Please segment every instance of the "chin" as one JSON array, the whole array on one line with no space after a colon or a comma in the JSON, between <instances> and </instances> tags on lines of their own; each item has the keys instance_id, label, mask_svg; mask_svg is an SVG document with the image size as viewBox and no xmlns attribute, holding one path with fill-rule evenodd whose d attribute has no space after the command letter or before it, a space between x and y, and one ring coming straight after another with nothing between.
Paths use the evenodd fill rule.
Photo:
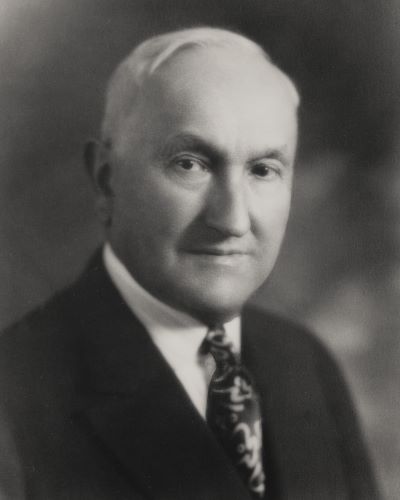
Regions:
<instances>
[{"instance_id":1,"label":"chin","mask_svg":"<svg viewBox=\"0 0 400 500\"><path fill-rule=\"evenodd\" d=\"M232 293L233 287L226 290L216 290L210 287L206 290L188 290L182 297L181 304L183 304L188 313L202 322L208 325L225 323L229 321L240 314L245 304L251 295L251 291L233 295Z\"/></svg>"},{"instance_id":2,"label":"chin","mask_svg":"<svg viewBox=\"0 0 400 500\"><path fill-rule=\"evenodd\" d=\"M242 303L240 307L221 307L214 305L209 304L205 305L203 304L199 307L192 307L189 311L189 308L187 311L190 315L198 320L204 324L208 326L221 325L228 322L234 318L240 315L243 307Z\"/></svg>"}]
</instances>

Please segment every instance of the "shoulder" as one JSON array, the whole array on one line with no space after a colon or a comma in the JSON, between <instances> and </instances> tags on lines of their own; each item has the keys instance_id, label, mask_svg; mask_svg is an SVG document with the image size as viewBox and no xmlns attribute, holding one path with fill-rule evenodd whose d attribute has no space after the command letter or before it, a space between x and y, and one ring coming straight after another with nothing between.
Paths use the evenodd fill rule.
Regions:
<instances>
[{"instance_id":1,"label":"shoulder","mask_svg":"<svg viewBox=\"0 0 400 500\"><path fill-rule=\"evenodd\" d=\"M258 369L260 374L271 373L270 379L279 380L286 391L294 387L303 392L311 394L320 401L324 401L330 407L346 406L348 411L352 411L351 398L340 367L329 349L320 341L316 335L304 327L274 314L266 313L256 310L251 310L248 317L244 316L243 341L244 353Z\"/></svg>"},{"instance_id":2,"label":"shoulder","mask_svg":"<svg viewBox=\"0 0 400 500\"><path fill-rule=\"evenodd\" d=\"M59 340L63 333L64 328L67 324L70 316L71 294L71 290L67 289L54 296L36 309L30 312L18 321L5 329L0 335L0 354L5 353L11 354L12 351L24 346L28 346L33 343L37 346L37 351L44 348L45 350L53 337Z\"/></svg>"},{"instance_id":3,"label":"shoulder","mask_svg":"<svg viewBox=\"0 0 400 500\"><path fill-rule=\"evenodd\" d=\"M310 446L313 442L319 451L329 452L321 449L319 443L329 444L328 435L332 436L339 454L342 465L348 476L349 486L355 498L375 499L379 498L361 428L348 386L334 357L316 335L304 327L277 315L250 308L243 314L243 340L244 354L249 362L265 400L269 407L266 414L278 415L277 425L290 418L297 435L293 437L292 447L298 437L304 436L305 428L310 432Z\"/></svg>"},{"instance_id":4,"label":"shoulder","mask_svg":"<svg viewBox=\"0 0 400 500\"><path fill-rule=\"evenodd\" d=\"M70 371L65 368L71 366L72 346L74 342L70 311L70 289L58 294L46 303L3 331L0 336L0 390L4 401L13 402L20 406L24 402L28 404L30 400L39 399L44 391L38 390L39 386L44 387L63 386L70 377Z\"/></svg>"},{"instance_id":5,"label":"shoulder","mask_svg":"<svg viewBox=\"0 0 400 500\"><path fill-rule=\"evenodd\" d=\"M341 368L334 355L326 345L319 339L317 335L305 327L277 315L251 308L243 315L243 345L248 354L255 363L273 366L275 374L284 372L286 379L293 378L292 383L307 385L313 387L335 406L344 404L352 411L351 396Z\"/></svg>"},{"instance_id":6,"label":"shoulder","mask_svg":"<svg viewBox=\"0 0 400 500\"><path fill-rule=\"evenodd\" d=\"M269 349L274 348L278 350L283 350L289 354L294 355L298 354L313 353L317 355L329 355L328 351L317 335L308 328L289 319L283 317L277 314L262 310L254 306L250 306L244 310L242 317L243 331L243 336L248 336L250 342L256 342L263 345Z\"/></svg>"},{"instance_id":7,"label":"shoulder","mask_svg":"<svg viewBox=\"0 0 400 500\"><path fill-rule=\"evenodd\" d=\"M18 395L25 394L24 399L28 401L46 394L52 395L57 390L59 394L80 385L76 381L85 376L83 358L88 352L87 342L89 338L95 337L104 320L111 324L123 309L120 304L120 299L107 276L102 264L101 251L97 251L94 255L79 278L70 286L62 290L37 309L29 313L19 321L9 327L0 334L0 395L8 394L10 400L17 400ZM90 354L86 356L90 359Z\"/></svg>"},{"instance_id":8,"label":"shoulder","mask_svg":"<svg viewBox=\"0 0 400 500\"><path fill-rule=\"evenodd\" d=\"M88 323L87 318L89 314L95 315L93 311L94 300L90 297L93 288L87 277L89 273L85 271L72 285L61 290L47 301L4 330L0 335L0 405L16 415L25 414L35 408L53 407L55 401L62 405L67 395L72 397L82 372L80 359L82 351L84 325Z\"/></svg>"},{"instance_id":9,"label":"shoulder","mask_svg":"<svg viewBox=\"0 0 400 500\"><path fill-rule=\"evenodd\" d=\"M96 284L93 285L89 277L93 275L93 265L89 265L84 273L71 285L61 290L37 308L27 314L18 321L6 328L0 334L0 359L16 356L17 351L21 355L25 352L29 352L29 359L33 360L57 346L64 346L64 342L69 342L73 339L77 324L80 317L84 320L84 316L94 305L94 301L91 297ZM98 255L91 260L98 261Z\"/></svg>"},{"instance_id":10,"label":"shoulder","mask_svg":"<svg viewBox=\"0 0 400 500\"><path fill-rule=\"evenodd\" d=\"M339 399L343 396L348 397L347 385L344 379L341 368L330 349L320 340L316 334L306 327L278 315L250 307L243 315L243 347L247 355L256 362L273 365L278 372L284 371L288 374L292 374L297 381L303 380L318 385L323 392L333 398L336 394Z\"/></svg>"}]
</instances>

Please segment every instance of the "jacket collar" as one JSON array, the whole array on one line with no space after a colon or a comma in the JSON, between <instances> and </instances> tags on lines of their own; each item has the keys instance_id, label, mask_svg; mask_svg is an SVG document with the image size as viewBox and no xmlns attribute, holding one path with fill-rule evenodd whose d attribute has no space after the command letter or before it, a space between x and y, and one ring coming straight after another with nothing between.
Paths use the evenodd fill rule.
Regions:
<instances>
[{"instance_id":1,"label":"jacket collar","mask_svg":"<svg viewBox=\"0 0 400 500\"><path fill-rule=\"evenodd\" d=\"M260 395L263 420L263 448L267 474L271 477L270 488L271 498L300 498L304 499L323 498L327 500L344 500L348 498L342 463L338 450L338 437L333 415L337 408L331 408L327 401L329 397L324 386L324 366L320 372L318 366L321 361L321 349L316 341L307 333L285 321L271 315L245 310L242 316L243 333L242 358L245 365L250 367Z\"/></svg>"},{"instance_id":2,"label":"jacket collar","mask_svg":"<svg viewBox=\"0 0 400 500\"><path fill-rule=\"evenodd\" d=\"M173 372L154 345L141 323L136 319L115 290L102 265L101 257L98 253L91 263L87 272L74 289L74 313L81 335L81 358L84 374L82 386L85 394L81 409L75 417L90 427L92 432L117 459L123 468L144 493L153 498L162 498L166 500L208 499L213 500L244 500L251 497L230 462L190 400Z\"/></svg>"},{"instance_id":3,"label":"jacket collar","mask_svg":"<svg viewBox=\"0 0 400 500\"><path fill-rule=\"evenodd\" d=\"M250 500L249 494L229 460L200 416L173 372L154 345L145 329L132 313L116 291L103 267L99 252L82 279L72 290L75 302L73 309L80 334L80 349L83 375L81 385L84 394L77 418L82 421L118 461L131 479L148 497L166 500ZM319 356L315 346L303 332L272 316L243 311L242 359L254 377L261 400L263 418L264 448L269 498L321 498L335 500L346 498L342 465L339 456L331 407L324 403L327 397L317 367Z\"/></svg>"}]
</instances>

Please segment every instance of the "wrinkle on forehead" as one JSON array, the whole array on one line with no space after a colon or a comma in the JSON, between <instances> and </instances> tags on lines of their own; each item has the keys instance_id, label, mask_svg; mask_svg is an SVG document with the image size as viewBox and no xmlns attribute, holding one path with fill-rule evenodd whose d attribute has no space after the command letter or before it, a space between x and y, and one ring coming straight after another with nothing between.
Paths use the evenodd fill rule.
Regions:
<instances>
[{"instance_id":1,"label":"wrinkle on forehead","mask_svg":"<svg viewBox=\"0 0 400 500\"><path fill-rule=\"evenodd\" d=\"M249 141L247 135L267 134L272 140L288 124L296 128L296 105L287 82L287 77L275 66L262 57L239 54L232 54L232 50L218 48L214 49L195 48L181 53L164 64L149 80L147 85L142 89L138 100L138 104L124 128L126 134L143 141L147 134L153 133L159 137L167 136L174 131L187 129L209 131L216 143L224 144L239 143L237 138L242 137L244 143L257 142L257 137ZM262 137L260 137L260 147L262 147ZM260 128L254 127L259 122ZM278 136L276 142L281 142Z\"/></svg>"},{"instance_id":2,"label":"wrinkle on forehead","mask_svg":"<svg viewBox=\"0 0 400 500\"><path fill-rule=\"evenodd\" d=\"M297 108L296 99L291 91L291 84L286 75L266 59L260 55L239 54L225 48L194 48L184 51L165 63L149 80L147 85L143 88L140 101L143 105L157 105L158 112L168 112L168 108L172 105L175 111L180 109L183 113L195 105L200 112L202 106L206 107L207 101L214 96L224 100L232 110L240 112L239 105L251 105L255 114L263 112L262 101L268 100L271 106L274 102L287 103L287 108L295 112ZM194 103L193 99L195 94L197 98Z\"/></svg>"},{"instance_id":3,"label":"wrinkle on forehead","mask_svg":"<svg viewBox=\"0 0 400 500\"><path fill-rule=\"evenodd\" d=\"M217 87L223 87L228 90L238 84L247 85L258 81L264 86L276 92L280 90L296 109L299 99L293 84L288 76L262 54L252 53L250 54L246 51L223 47L191 47L182 51L164 63L150 78L146 87L150 89L153 82L169 87L176 93L183 91L198 81L205 79ZM173 83L171 87L171 76Z\"/></svg>"}]
</instances>

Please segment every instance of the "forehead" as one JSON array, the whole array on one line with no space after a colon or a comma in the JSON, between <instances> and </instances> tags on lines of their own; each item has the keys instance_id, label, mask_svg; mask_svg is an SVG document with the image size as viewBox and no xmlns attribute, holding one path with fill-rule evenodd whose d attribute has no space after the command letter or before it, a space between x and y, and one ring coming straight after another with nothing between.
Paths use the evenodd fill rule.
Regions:
<instances>
[{"instance_id":1,"label":"forehead","mask_svg":"<svg viewBox=\"0 0 400 500\"><path fill-rule=\"evenodd\" d=\"M295 96L287 77L277 68L260 55L224 48L215 47L211 48L194 48L183 50L165 63L148 80L141 92L138 106L132 114L131 126L143 134L150 132L153 137L162 139L170 133L185 131L207 136L214 142L228 145L233 141L238 145L237 136L243 144L262 143L267 136L271 141L275 135L277 142L287 139L284 136L294 135L297 126Z\"/></svg>"},{"instance_id":2,"label":"forehead","mask_svg":"<svg viewBox=\"0 0 400 500\"><path fill-rule=\"evenodd\" d=\"M287 102L289 106L296 106L293 90L288 78L274 65L261 54L224 47L190 47L183 49L165 62L157 70L148 80L145 86L145 95L151 95L152 100L156 95L162 95L164 100L173 103L177 100L182 102L182 98L191 98L197 100L204 94L204 100L224 94L226 99L245 98L249 101L253 99L274 101L278 98Z\"/></svg>"}]
</instances>

